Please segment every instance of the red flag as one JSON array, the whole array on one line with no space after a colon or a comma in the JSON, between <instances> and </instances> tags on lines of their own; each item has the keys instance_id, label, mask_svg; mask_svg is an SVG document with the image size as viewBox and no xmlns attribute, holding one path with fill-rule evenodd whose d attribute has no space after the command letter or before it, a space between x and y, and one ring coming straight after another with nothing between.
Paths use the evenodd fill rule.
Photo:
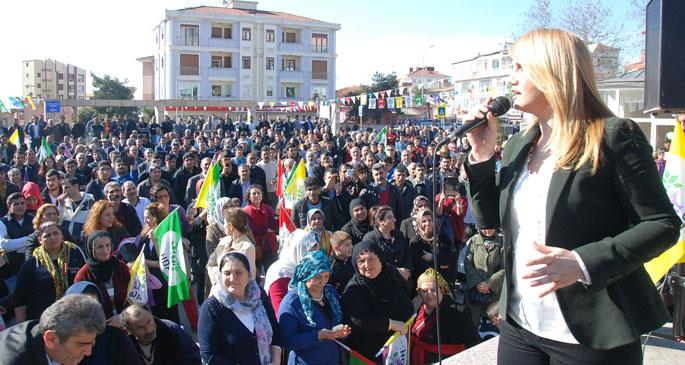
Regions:
<instances>
[{"instance_id":1,"label":"red flag","mask_svg":"<svg viewBox=\"0 0 685 365\"><path fill-rule=\"evenodd\" d=\"M290 213L288 210L281 205L280 207L279 205L279 229L283 227L285 227L291 234L296 228L296 227L291 218Z\"/></svg>"},{"instance_id":2,"label":"red flag","mask_svg":"<svg viewBox=\"0 0 685 365\"><path fill-rule=\"evenodd\" d=\"M354 350L350 349L349 365L374 365L375 363Z\"/></svg>"},{"instance_id":3,"label":"red flag","mask_svg":"<svg viewBox=\"0 0 685 365\"><path fill-rule=\"evenodd\" d=\"M280 159L280 155L277 162L277 195L279 198L283 198L283 187L284 189L283 179L284 173L285 173L282 161Z\"/></svg>"}]
</instances>

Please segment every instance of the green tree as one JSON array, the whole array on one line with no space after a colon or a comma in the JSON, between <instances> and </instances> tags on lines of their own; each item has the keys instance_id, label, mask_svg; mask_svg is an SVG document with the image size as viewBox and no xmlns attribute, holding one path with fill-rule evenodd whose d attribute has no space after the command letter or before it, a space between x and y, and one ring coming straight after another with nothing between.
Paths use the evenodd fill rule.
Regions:
<instances>
[{"instance_id":1,"label":"green tree","mask_svg":"<svg viewBox=\"0 0 685 365\"><path fill-rule=\"evenodd\" d=\"M384 74L376 71L372 77L372 81L371 85L363 85L362 90L367 93L371 93L393 89L397 89L399 84L397 76L394 72L386 74Z\"/></svg>"},{"instance_id":2,"label":"green tree","mask_svg":"<svg viewBox=\"0 0 685 365\"><path fill-rule=\"evenodd\" d=\"M132 100L134 96L135 87L127 86L128 79L120 80L118 78L107 75L100 77L91 72L92 84L94 88L92 99L109 100ZM123 115L135 112L138 109L135 107L99 107L95 110L100 114L112 115L116 113Z\"/></svg>"}]
</instances>

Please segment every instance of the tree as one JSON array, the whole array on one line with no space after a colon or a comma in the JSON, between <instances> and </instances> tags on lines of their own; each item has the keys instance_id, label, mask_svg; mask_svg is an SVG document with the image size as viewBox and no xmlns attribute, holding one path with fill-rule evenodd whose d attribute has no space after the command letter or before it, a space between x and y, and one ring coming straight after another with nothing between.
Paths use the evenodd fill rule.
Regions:
<instances>
[{"instance_id":1,"label":"tree","mask_svg":"<svg viewBox=\"0 0 685 365\"><path fill-rule=\"evenodd\" d=\"M612 16L612 12L610 8L603 5L602 1L594 0L578 0L571 2L567 2L565 6L560 9L559 25L563 29L565 29L575 34L587 44L600 43L619 48L623 42L623 26L618 23L612 24L611 20Z\"/></svg>"},{"instance_id":2,"label":"tree","mask_svg":"<svg viewBox=\"0 0 685 365\"><path fill-rule=\"evenodd\" d=\"M118 78L107 75L99 77L93 73L91 73L92 84L95 90L93 92L93 99L108 100L132 100L134 96L135 87L126 86L129 80L125 79L121 82ZM135 112L138 109L135 107L96 107L97 112L101 114L112 115L116 113L123 115Z\"/></svg>"},{"instance_id":3,"label":"tree","mask_svg":"<svg viewBox=\"0 0 685 365\"><path fill-rule=\"evenodd\" d=\"M376 71L372 77L372 85L363 85L362 90L366 93L371 93L393 89L397 89L399 84L397 76L394 72L388 74L384 74Z\"/></svg>"}]
</instances>

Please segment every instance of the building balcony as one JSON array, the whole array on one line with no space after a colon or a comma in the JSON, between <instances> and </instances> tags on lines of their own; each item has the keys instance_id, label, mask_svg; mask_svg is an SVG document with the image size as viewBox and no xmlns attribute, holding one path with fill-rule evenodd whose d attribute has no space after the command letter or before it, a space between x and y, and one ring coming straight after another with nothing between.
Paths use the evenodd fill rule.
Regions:
<instances>
[{"instance_id":1,"label":"building balcony","mask_svg":"<svg viewBox=\"0 0 685 365\"><path fill-rule=\"evenodd\" d=\"M198 40L198 42L206 43L207 46L215 48L222 48L220 49L233 48L238 49L240 45L239 46L239 41L233 38L229 39L223 38L211 38L201 41Z\"/></svg>"},{"instance_id":2,"label":"building balcony","mask_svg":"<svg viewBox=\"0 0 685 365\"><path fill-rule=\"evenodd\" d=\"M309 74L311 74L311 79L313 80L317 80L328 81L329 73L330 72L324 71L313 71Z\"/></svg>"},{"instance_id":3,"label":"building balcony","mask_svg":"<svg viewBox=\"0 0 685 365\"><path fill-rule=\"evenodd\" d=\"M304 72L299 70L279 70L279 71L278 75L282 81L288 81L303 82L304 80Z\"/></svg>"},{"instance_id":4,"label":"building balcony","mask_svg":"<svg viewBox=\"0 0 685 365\"><path fill-rule=\"evenodd\" d=\"M207 39L202 39L202 44L201 44L199 36L184 36L180 37L176 37L174 40L174 45L186 46L207 46L208 44Z\"/></svg>"},{"instance_id":5,"label":"building balcony","mask_svg":"<svg viewBox=\"0 0 685 365\"><path fill-rule=\"evenodd\" d=\"M207 69L208 77L224 77L237 78L239 73L237 69L235 68L213 67L211 67Z\"/></svg>"},{"instance_id":6,"label":"building balcony","mask_svg":"<svg viewBox=\"0 0 685 365\"><path fill-rule=\"evenodd\" d=\"M181 75L194 76L198 76L200 75L199 71L199 67L191 66L183 66L179 67L179 74Z\"/></svg>"},{"instance_id":7,"label":"building balcony","mask_svg":"<svg viewBox=\"0 0 685 365\"><path fill-rule=\"evenodd\" d=\"M302 43L294 43L280 42L278 45L278 51L285 52L304 52L308 51L307 47Z\"/></svg>"},{"instance_id":8,"label":"building balcony","mask_svg":"<svg viewBox=\"0 0 685 365\"><path fill-rule=\"evenodd\" d=\"M328 53L328 46L316 45L311 45L311 49L310 47L311 52L320 53Z\"/></svg>"}]
</instances>

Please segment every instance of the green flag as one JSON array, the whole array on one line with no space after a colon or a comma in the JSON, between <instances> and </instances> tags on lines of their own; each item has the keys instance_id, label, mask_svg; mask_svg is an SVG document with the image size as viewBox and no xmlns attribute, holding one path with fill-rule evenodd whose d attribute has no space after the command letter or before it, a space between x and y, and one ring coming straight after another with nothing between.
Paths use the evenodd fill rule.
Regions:
<instances>
[{"instance_id":1,"label":"green flag","mask_svg":"<svg viewBox=\"0 0 685 365\"><path fill-rule=\"evenodd\" d=\"M53 155L53 152L46 140L46 137L42 137L41 146L40 145L39 156L39 163L42 163L48 157Z\"/></svg>"},{"instance_id":2,"label":"green flag","mask_svg":"<svg viewBox=\"0 0 685 365\"><path fill-rule=\"evenodd\" d=\"M387 126L384 126L380 132L377 135L375 139L376 143L386 145L387 143Z\"/></svg>"},{"instance_id":3,"label":"green flag","mask_svg":"<svg viewBox=\"0 0 685 365\"><path fill-rule=\"evenodd\" d=\"M155 228L154 232L159 258L160 268L168 283L168 292L167 307L169 308L181 301L190 299L189 285L188 280L188 269L186 266L185 255L183 246L180 220L178 208L171 213Z\"/></svg>"}]
</instances>

